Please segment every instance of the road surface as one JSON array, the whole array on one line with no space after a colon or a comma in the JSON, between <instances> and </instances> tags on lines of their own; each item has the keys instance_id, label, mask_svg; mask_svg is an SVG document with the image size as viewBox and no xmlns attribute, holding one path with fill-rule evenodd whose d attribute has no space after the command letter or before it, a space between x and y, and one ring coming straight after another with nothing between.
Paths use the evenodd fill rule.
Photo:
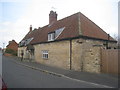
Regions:
<instances>
[{"instance_id":1,"label":"road surface","mask_svg":"<svg viewBox=\"0 0 120 90\"><path fill-rule=\"evenodd\" d=\"M64 77L60 77L52 75L36 70L17 64L11 60L10 59L12 58L4 57L3 55L3 78L5 82L6 83L8 88L105 88L98 85L94 85L90 83L82 82L70 79Z\"/></svg>"}]
</instances>

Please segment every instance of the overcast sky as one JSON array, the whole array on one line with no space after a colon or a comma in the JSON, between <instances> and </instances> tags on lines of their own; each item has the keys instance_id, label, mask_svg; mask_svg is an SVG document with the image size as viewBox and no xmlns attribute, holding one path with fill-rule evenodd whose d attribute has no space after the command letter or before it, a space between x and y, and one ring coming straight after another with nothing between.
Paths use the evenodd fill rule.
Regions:
<instances>
[{"instance_id":1,"label":"overcast sky","mask_svg":"<svg viewBox=\"0 0 120 90\"><path fill-rule=\"evenodd\" d=\"M26 35L29 30L30 25L32 25L34 30L34 28L42 27L48 24L49 22L49 14L50 10L53 10L57 12L58 16L58 20L71 15L75 13L80 12L82 13L90 19L113 37L115 33L117 36L118 30L118 1L120 0L0 0L0 47L2 47L3 49L3 43L5 43L4 47L8 44L8 41L10 41L13 39L19 43L22 38Z\"/></svg>"}]
</instances>

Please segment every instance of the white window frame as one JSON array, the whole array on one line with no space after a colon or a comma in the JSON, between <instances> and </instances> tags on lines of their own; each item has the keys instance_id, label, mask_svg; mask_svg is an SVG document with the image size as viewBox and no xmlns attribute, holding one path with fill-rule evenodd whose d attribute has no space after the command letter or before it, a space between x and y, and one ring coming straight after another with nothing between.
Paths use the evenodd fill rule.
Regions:
<instances>
[{"instance_id":1,"label":"white window frame","mask_svg":"<svg viewBox=\"0 0 120 90\"><path fill-rule=\"evenodd\" d=\"M55 33L52 33L48 34L48 41L54 41L55 39Z\"/></svg>"},{"instance_id":2,"label":"white window frame","mask_svg":"<svg viewBox=\"0 0 120 90\"><path fill-rule=\"evenodd\" d=\"M48 51L49 50L43 50L42 53L42 58L44 59L48 59L49 58Z\"/></svg>"},{"instance_id":3,"label":"white window frame","mask_svg":"<svg viewBox=\"0 0 120 90\"><path fill-rule=\"evenodd\" d=\"M53 32L48 33L48 41L53 41L58 38L61 33L62 33L65 28L66 27L62 27L62 28L57 29Z\"/></svg>"}]
</instances>

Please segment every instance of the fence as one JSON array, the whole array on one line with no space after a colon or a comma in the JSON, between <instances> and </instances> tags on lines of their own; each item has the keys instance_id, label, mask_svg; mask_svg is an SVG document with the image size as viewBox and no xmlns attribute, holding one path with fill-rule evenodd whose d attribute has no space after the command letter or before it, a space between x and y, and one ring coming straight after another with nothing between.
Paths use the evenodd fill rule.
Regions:
<instances>
[{"instance_id":1,"label":"fence","mask_svg":"<svg viewBox=\"0 0 120 90\"><path fill-rule=\"evenodd\" d=\"M101 52L101 72L104 73L118 74L118 62L119 64L118 59L118 50L120 52L118 49L108 49L106 50L102 49ZM119 54L119 56L120 56L120 55Z\"/></svg>"}]
</instances>

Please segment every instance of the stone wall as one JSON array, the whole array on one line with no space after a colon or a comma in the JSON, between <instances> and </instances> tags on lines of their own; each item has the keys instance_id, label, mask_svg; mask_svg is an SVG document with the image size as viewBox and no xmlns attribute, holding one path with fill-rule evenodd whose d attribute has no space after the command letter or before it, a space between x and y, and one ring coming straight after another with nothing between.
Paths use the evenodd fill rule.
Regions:
<instances>
[{"instance_id":1,"label":"stone wall","mask_svg":"<svg viewBox=\"0 0 120 90\"><path fill-rule=\"evenodd\" d=\"M71 45L70 42L70 40L55 42L40 44L34 45L35 51L35 61L40 63L61 68L66 69L70 69L70 65L71 67L71 69L74 70L80 71L93 72L100 73L101 69L101 49L106 49L106 46L104 44L107 42L103 41L94 40L86 39L75 39L71 41ZM28 58L27 57L26 47L19 47L18 50L18 56L21 57L20 53L22 49L24 52L24 58ZM43 56L42 52L43 50L47 50L48 52L48 59L43 59L42 54ZM109 46L113 48L117 45L114 43L109 43ZM71 48L71 55L70 52L70 46ZM70 58L71 60L71 66L70 63Z\"/></svg>"},{"instance_id":2,"label":"stone wall","mask_svg":"<svg viewBox=\"0 0 120 90\"><path fill-rule=\"evenodd\" d=\"M74 39L76 40L72 40L72 69L75 70L80 71L95 72L100 72L100 48L103 47L103 43L102 45L103 42L96 41L92 40L78 39Z\"/></svg>"},{"instance_id":3,"label":"stone wall","mask_svg":"<svg viewBox=\"0 0 120 90\"><path fill-rule=\"evenodd\" d=\"M74 70L81 71L81 67L82 63L81 64L82 60L82 45L77 42L81 40L79 39L80 40L76 39L74 40L72 40L72 56L71 54L72 60L72 69Z\"/></svg>"},{"instance_id":4,"label":"stone wall","mask_svg":"<svg viewBox=\"0 0 120 90\"><path fill-rule=\"evenodd\" d=\"M83 71L92 72L94 72L99 73L100 71L101 60L100 51L100 47L92 47L88 49L87 48L84 54L83 65Z\"/></svg>"},{"instance_id":5,"label":"stone wall","mask_svg":"<svg viewBox=\"0 0 120 90\"><path fill-rule=\"evenodd\" d=\"M27 56L26 47L19 47L18 50L18 57L21 57L22 50L24 54L23 57L23 58L27 58Z\"/></svg>"},{"instance_id":6,"label":"stone wall","mask_svg":"<svg viewBox=\"0 0 120 90\"><path fill-rule=\"evenodd\" d=\"M112 49L117 48L117 43L111 42L109 42L108 44L108 48L109 47Z\"/></svg>"},{"instance_id":7,"label":"stone wall","mask_svg":"<svg viewBox=\"0 0 120 90\"><path fill-rule=\"evenodd\" d=\"M48 65L52 66L61 67L59 68L69 69L70 68L69 64L70 66L70 48L69 41L62 41L58 42L55 42L43 44L35 45L35 58L37 62ZM42 56L42 52L43 50L47 50L48 52L48 59L43 59Z\"/></svg>"},{"instance_id":8,"label":"stone wall","mask_svg":"<svg viewBox=\"0 0 120 90\"><path fill-rule=\"evenodd\" d=\"M93 72L100 73L101 69L101 49L106 49L106 46L103 44L107 42L103 41L94 40L86 39L74 39L76 40L72 40L72 69L75 70L80 71ZM116 47L116 43L109 42L111 43L107 44L110 46L108 47L114 48Z\"/></svg>"}]
</instances>

